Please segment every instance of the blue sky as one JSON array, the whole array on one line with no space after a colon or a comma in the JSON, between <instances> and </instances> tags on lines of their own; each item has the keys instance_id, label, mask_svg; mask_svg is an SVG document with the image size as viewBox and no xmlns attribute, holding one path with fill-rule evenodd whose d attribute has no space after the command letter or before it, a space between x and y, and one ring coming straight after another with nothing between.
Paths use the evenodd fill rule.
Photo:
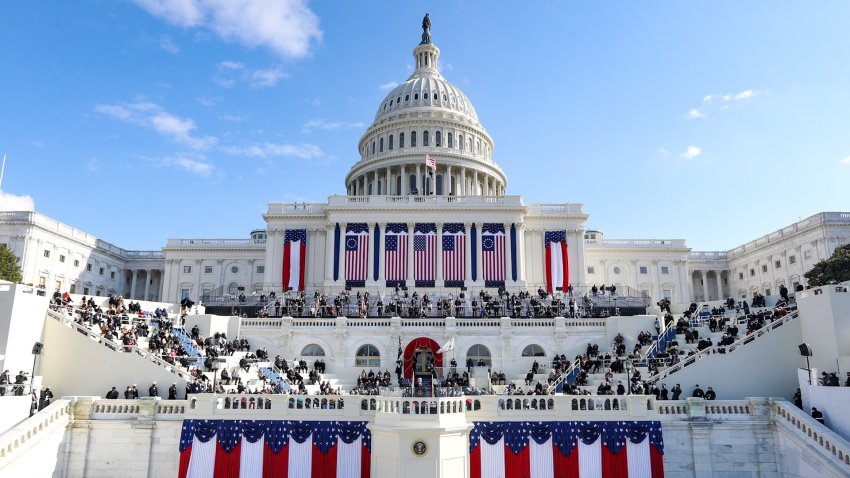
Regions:
<instances>
[{"instance_id":1,"label":"blue sky","mask_svg":"<svg viewBox=\"0 0 850 478\"><path fill-rule=\"evenodd\" d=\"M805 2L733 1L583 2L540 1L516 9L490 1L449 2L245 0L169 0L1 2L0 17L7 19L0 33L0 151L8 154L0 208L27 207L30 198L38 211L128 249L159 249L168 237L246 237L251 229L264 226L261 216L269 202L320 201L344 191L343 176L358 158L357 143L389 88L409 76L423 12L431 12L433 41L441 48L442 73L471 99L496 145L494 158L508 174L508 194L524 196L527 202L582 202L590 216L588 227L603 230L608 238L684 238L694 250L726 250L822 210L850 210L850 62L846 61L850 45L850 3L839 1Z\"/></svg>"}]
</instances>

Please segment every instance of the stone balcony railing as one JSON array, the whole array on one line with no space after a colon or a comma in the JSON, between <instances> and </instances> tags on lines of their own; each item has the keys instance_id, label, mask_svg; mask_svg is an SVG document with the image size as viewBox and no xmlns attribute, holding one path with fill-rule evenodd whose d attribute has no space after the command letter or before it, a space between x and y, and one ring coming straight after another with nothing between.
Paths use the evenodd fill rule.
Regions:
<instances>
[{"instance_id":1,"label":"stone balcony railing","mask_svg":"<svg viewBox=\"0 0 850 478\"><path fill-rule=\"evenodd\" d=\"M578 332L590 332L597 333L606 331L607 324L605 319L559 317L549 318L464 318L460 317L430 318L402 318L398 317L376 318L357 318L339 317L335 318L303 317L278 317L274 318L241 318L241 329L256 331L264 329L299 328L320 329L346 329L350 327L359 329L363 328L434 329L474 328L477 330L490 328L495 329L532 328Z\"/></svg>"},{"instance_id":2,"label":"stone balcony railing","mask_svg":"<svg viewBox=\"0 0 850 478\"><path fill-rule=\"evenodd\" d=\"M244 248L248 247L253 248L263 249L266 243L266 239L207 239L200 238L196 239L168 239L166 248L207 248L211 249L218 248Z\"/></svg>"}]
</instances>

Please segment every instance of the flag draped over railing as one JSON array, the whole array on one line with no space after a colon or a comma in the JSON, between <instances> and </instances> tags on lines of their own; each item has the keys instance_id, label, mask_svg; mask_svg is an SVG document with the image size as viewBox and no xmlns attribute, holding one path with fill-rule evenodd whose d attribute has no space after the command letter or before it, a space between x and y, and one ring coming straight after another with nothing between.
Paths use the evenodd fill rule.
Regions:
<instances>
[{"instance_id":1,"label":"flag draped over railing","mask_svg":"<svg viewBox=\"0 0 850 478\"><path fill-rule=\"evenodd\" d=\"M505 229L504 224L493 224L483 223L481 233L482 255L482 267L483 277L486 287L498 287L504 285L506 275L505 250Z\"/></svg>"},{"instance_id":2,"label":"flag draped over railing","mask_svg":"<svg viewBox=\"0 0 850 478\"><path fill-rule=\"evenodd\" d=\"M290 289L300 291L304 290L305 265L306 255L307 233L305 229L296 229L294 230L286 230L284 238L283 271L282 282L284 290Z\"/></svg>"},{"instance_id":3,"label":"flag draped over railing","mask_svg":"<svg viewBox=\"0 0 850 478\"><path fill-rule=\"evenodd\" d=\"M416 287L434 287L436 278L436 247L437 231L435 223L420 223L415 225L414 232L414 278Z\"/></svg>"},{"instance_id":4,"label":"flag draped over railing","mask_svg":"<svg viewBox=\"0 0 850 478\"><path fill-rule=\"evenodd\" d=\"M443 276L445 283L445 287L463 287L466 273L465 259L466 241L466 233L464 224L460 223L448 223L443 225L442 241Z\"/></svg>"},{"instance_id":5,"label":"flag draped over railing","mask_svg":"<svg viewBox=\"0 0 850 478\"><path fill-rule=\"evenodd\" d=\"M545 260L546 282L548 292L553 293L559 288L567 291L569 282L568 263L568 251L565 231L546 231L544 247L545 253Z\"/></svg>"},{"instance_id":6,"label":"flag draped over railing","mask_svg":"<svg viewBox=\"0 0 850 478\"><path fill-rule=\"evenodd\" d=\"M367 422L264 420L184 420L179 448L180 454L178 478L207 478L220 477L261 478L274 476L291 477L320 477L327 476L359 478L368 478L370 474L371 435L366 426Z\"/></svg>"},{"instance_id":7,"label":"flag draped over railing","mask_svg":"<svg viewBox=\"0 0 850 478\"><path fill-rule=\"evenodd\" d=\"M590 478L617 477L663 478L663 442L660 421L611 421L607 422L475 422L469 438L470 462L470 478L515 477L586 477Z\"/></svg>"},{"instance_id":8,"label":"flag draped over railing","mask_svg":"<svg viewBox=\"0 0 850 478\"><path fill-rule=\"evenodd\" d=\"M368 272L368 257L369 231L367 223L351 223L346 225L345 242L345 275L346 285L354 287L364 287Z\"/></svg>"},{"instance_id":9,"label":"flag draped over railing","mask_svg":"<svg viewBox=\"0 0 850 478\"><path fill-rule=\"evenodd\" d=\"M409 234L407 224L401 223L387 223L385 230L385 249L384 266L386 283L387 287L404 286L407 278L408 246Z\"/></svg>"}]
</instances>

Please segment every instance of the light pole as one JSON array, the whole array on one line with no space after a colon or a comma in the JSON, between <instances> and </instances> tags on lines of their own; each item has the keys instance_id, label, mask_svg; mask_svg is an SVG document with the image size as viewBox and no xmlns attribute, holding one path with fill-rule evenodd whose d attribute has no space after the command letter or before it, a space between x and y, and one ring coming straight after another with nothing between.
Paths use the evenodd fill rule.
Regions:
<instances>
[{"instance_id":1,"label":"light pole","mask_svg":"<svg viewBox=\"0 0 850 478\"><path fill-rule=\"evenodd\" d=\"M630 375L633 366L632 362L630 358L627 358L624 365L626 370L627 376L627 395L631 395L632 393L632 388L631 384Z\"/></svg>"}]
</instances>

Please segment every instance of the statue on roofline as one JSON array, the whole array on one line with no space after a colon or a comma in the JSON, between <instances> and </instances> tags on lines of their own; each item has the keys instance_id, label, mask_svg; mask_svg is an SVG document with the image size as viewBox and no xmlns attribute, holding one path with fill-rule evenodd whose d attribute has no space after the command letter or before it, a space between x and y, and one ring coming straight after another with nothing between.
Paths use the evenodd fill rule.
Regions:
<instances>
[{"instance_id":1,"label":"statue on roofline","mask_svg":"<svg viewBox=\"0 0 850 478\"><path fill-rule=\"evenodd\" d=\"M430 31L431 23L430 18L428 13L426 13L422 21L422 27L423 31L421 44L431 44L431 39Z\"/></svg>"}]
</instances>

